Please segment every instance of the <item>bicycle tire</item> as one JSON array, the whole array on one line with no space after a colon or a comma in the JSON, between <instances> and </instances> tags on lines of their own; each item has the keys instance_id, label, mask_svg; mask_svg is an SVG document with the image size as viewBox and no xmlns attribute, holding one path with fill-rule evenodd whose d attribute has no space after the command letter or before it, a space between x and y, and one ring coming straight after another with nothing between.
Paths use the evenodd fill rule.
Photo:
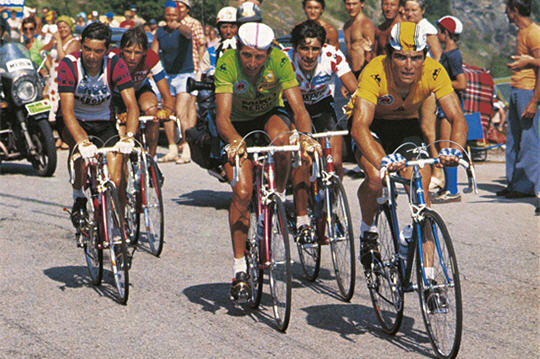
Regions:
<instances>
[{"instance_id":1,"label":"bicycle tire","mask_svg":"<svg viewBox=\"0 0 540 359\"><path fill-rule=\"evenodd\" d=\"M321 247L318 242L316 233L318 233L318 218L314 217L316 212L315 207L316 204L313 192L313 187L311 187L309 193L307 207L307 214L310 219L310 228L315 231L315 239L314 243L302 244L297 241L296 244L302 269L306 279L311 282L315 281L318 276L320 271L321 253ZM322 211L319 217L322 217Z\"/></svg>"},{"instance_id":2,"label":"bicycle tire","mask_svg":"<svg viewBox=\"0 0 540 359\"><path fill-rule=\"evenodd\" d=\"M327 193L331 196L330 200L331 208L331 216L326 230L330 245L332 261L339 290L343 300L348 302L354 294L355 285L356 269L353 227L350 211L346 194L340 179L336 177L334 177ZM329 226L332 226L334 237L330 237L330 230Z\"/></svg>"},{"instance_id":3,"label":"bicycle tire","mask_svg":"<svg viewBox=\"0 0 540 359\"><path fill-rule=\"evenodd\" d=\"M270 220L268 224L270 227L270 254L269 279L273 310L278 329L285 333L289 323L291 310L291 274L290 251L288 228L284 205L279 197L275 194L271 196L271 203L269 204Z\"/></svg>"},{"instance_id":4,"label":"bicycle tire","mask_svg":"<svg viewBox=\"0 0 540 359\"><path fill-rule=\"evenodd\" d=\"M379 237L378 241L381 260L375 262L372 270L366 272L366 279L373 307L377 318L384 332L391 335L395 334L399 329L403 318L404 298L401 269L398 257L398 240L395 235L389 208L386 204L378 207L374 222L377 226Z\"/></svg>"},{"instance_id":5,"label":"bicycle tire","mask_svg":"<svg viewBox=\"0 0 540 359\"><path fill-rule=\"evenodd\" d=\"M433 260L434 275L437 291L430 290L424 281L422 273L422 265L418 254L416 262L418 291L421 310L425 326L433 348L437 357L447 359L456 357L460 346L462 330L462 303L460 282L457 261L451 238L444 222L438 213L430 209L426 209L422 214L424 218L422 224L424 239L431 235L439 245L435 245ZM416 253L419 254L419 248Z\"/></svg>"},{"instance_id":6,"label":"bicycle tire","mask_svg":"<svg viewBox=\"0 0 540 359\"><path fill-rule=\"evenodd\" d=\"M140 183L136 177L141 162L133 159L136 158L137 154L133 154L128 157L127 166L126 196L125 215L126 234L130 245L136 245L138 241L140 222L140 211L137 209L140 208L140 187Z\"/></svg>"},{"instance_id":7,"label":"bicycle tire","mask_svg":"<svg viewBox=\"0 0 540 359\"><path fill-rule=\"evenodd\" d=\"M150 248L151 253L158 258L162 252L164 241L164 211L161 184L160 173L156 163L150 155L146 153L147 165L147 171L143 171L141 178L141 196L143 199L142 208L146 240ZM139 226L139 237L141 231Z\"/></svg>"},{"instance_id":8,"label":"bicycle tire","mask_svg":"<svg viewBox=\"0 0 540 359\"><path fill-rule=\"evenodd\" d=\"M126 304L128 299L129 291L129 275L130 259L128 255L127 245L122 216L120 214L120 208L116 188L112 182L108 182L104 193L103 214L103 221L107 239L109 244L111 266L114 280L118 295L118 302L122 304Z\"/></svg>"},{"instance_id":9,"label":"bicycle tire","mask_svg":"<svg viewBox=\"0 0 540 359\"><path fill-rule=\"evenodd\" d=\"M101 284L103 273L103 255L102 242L100 239L100 234L99 229L95 220L95 214L91 195L89 191L85 191L89 194L87 198L91 198L87 202L87 218L84 225L81 229L81 235L84 236L83 243L83 250L85 257L90 278L92 284L97 286Z\"/></svg>"},{"instance_id":10,"label":"bicycle tire","mask_svg":"<svg viewBox=\"0 0 540 359\"><path fill-rule=\"evenodd\" d=\"M245 255L247 266L249 279L248 279L251 290L251 297L248 302L250 307L255 309L260 305L263 287L263 276L264 272L260 264L260 246L257 237L257 220L258 222L257 205L255 199L253 199L249 207L250 215L250 225L246 242L246 255Z\"/></svg>"}]
</instances>

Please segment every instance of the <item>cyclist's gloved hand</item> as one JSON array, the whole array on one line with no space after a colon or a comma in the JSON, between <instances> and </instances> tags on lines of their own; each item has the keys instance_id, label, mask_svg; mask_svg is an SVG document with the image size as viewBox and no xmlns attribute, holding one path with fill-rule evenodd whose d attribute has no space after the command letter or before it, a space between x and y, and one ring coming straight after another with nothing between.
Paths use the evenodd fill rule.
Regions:
<instances>
[{"instance_id":1,"label":"cyclist's gloved hand","mask_svg":"<svg viewBox=\"0 0 540 359\"><path fill-rule=\"evenodd\" d=\"M115 147L117 151L123 154L129 154L133 151L134 145L134 140L133 136L124 136L115 144L114 148Z\"/></svg>"},{"instance_id":2,"label":"cyclist's gloved hand","mask_svg":"<svg viewBox=\"0 0 540 359\"><path fill-rule=\"evenodd\" d=\"M84 140L78 143L77 147L78 147L79 152L83 158L84 159L86 160L91 158L94 157L97 151L97 147L91 142L87 139Z\"/></svg>"},{"instance_id":3,"label":"cyclist's gloved hand","mask_svg":"<svg viewBox=\"0 0 540 359\"><path fill-rule=\"evenodd\" d=\"M156 116L157 119L163 121L170 120L171 115L173 115L172 111L167 108L162 108L157 111Z\"/></svg>"},{"instance_id":4,"label":"cyclist's gloved hand","mask_svg":"<svg viewBox=\"0 0 540 359\"><path fill-rule=\"evenodd\" d=\"M126 124L127 120L127 112L122 112L124 113L117 114L116 118L117 118L118 123L122 124Z\"/></svg>"},{"instance_id":5,"label":"cyclist's gloved hand","mask_svg":"<svg viewBox=\"0 0 540 359\"><path fill-rule=\"evenodd\" d=\"M396 171L400 169L401 168L395 168L397 167L392 165L402 163L400 167L402 167L405 163L406 159L399 153L395 153L386 156L382 159L379 168L387 167L390 171Z\"/></svg>"},{"instance_id":6,"label":"cyclist's gloved hand","mask_svg":"<svg viewBox=\"0 0 540 359\"><path fill-rule=\"evenodd\" d=\"M236 155L240 158L247 157L247 147L245 141L236 139L226 146L226 150L229 162L234 163Z\"/></svg>"},{"instance_id":7,"label":"cyclist's gloved hand","mask_svg":"<svg viewBox=\"0 0 540 359\"><path fill-rule=\"evenodd\" d=\"M444 148L440 150L439 156L452 156L461 159L463 158L463 154L462 153L459 149L451 148Z\"/></svg>"},{"instance_id":8,"label":"cyclist's gloved hand","mask_svg":"<svg viewBox=\"0 0 540 359\"><path fill-rule=\"evenodd\" d=\"M301 135L300 138L300 142L301 156L305 159L309 159L310 155L316 152L320 155L322 155L322 150L321 146L318 141L307 135Z\"/></svg>"}]
</instances>

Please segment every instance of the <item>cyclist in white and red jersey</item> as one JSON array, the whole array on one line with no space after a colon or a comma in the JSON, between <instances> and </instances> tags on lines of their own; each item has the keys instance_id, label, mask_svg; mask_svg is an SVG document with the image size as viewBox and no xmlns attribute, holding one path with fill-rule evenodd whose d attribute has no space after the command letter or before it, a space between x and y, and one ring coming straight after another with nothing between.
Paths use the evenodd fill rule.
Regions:
<instances>
[{"instance_id":1,"label":"cyclist in white and red jersey","mask_svg":"<svg viewBox=\"0 0 540 359\"><path fill-rule=\"evenodd\" d=\"M357 87L357 81L348 64L345 56L340 50L329 44L325 44L326 36L326 31L317 21L308 20L296 25L291 34L292 47L284 49L292 63L303 99L306 108L310 114L315 132L323 132L339 129L334 108L334 85L336 77L340 79L349 93L353 93ZM331 144L334 152L333 156L336 169L341 178L343 175L343 170L341 156L342 140L340 136L331 137Z\"/></svg>"},{"instance_id":2,"label":"cyclist in white and red jersey","mask_svg":"<svg viewBox=\"0 0 540 359\"><path fill-rule=\"evenodd\" d=\"M101 23L92 23L82 31L81 52L73 53L64 57L60 64L58 74L58 85L65 124L64 135L72 153L75 145L84 159L94 157L97 149L96 144L101 145L111 138L118 135L111 106L112 93L114 88L118 89L125 104L127 111L126 135L122 136L115 144L119 152L124 154L131 153L134 145L134 134L137 130L137 125L139 113L130 75L126 63L113 53L107 53L111 39L111 31L109 27ZM83 178L83 162L79 159L75 164L75 179L73 185L73 193L74 203L72 211L72 222L77 225L86 208L87 200L82 190ZM110 175L119 190L119 197L122 207L125 202L125 185L122 174L123 162L123 156L110 154L108 158ZM95 144L90 141L89 135L100 139Z\"/></svg>"},{"instance_id":3,"label":"cyclist in white and red jersey","mask_svg":"<svg viewBox=\"0 0 540 359\"><path fill-rule=\"evenodd\" d=\"M125 32L121 39L120 48L113 49L112 52L121 57L126 63L130 72L138 104L141 112L149 116L156 116L158 120L168 120L164 124L167 132L167 127L171 127L170 131L174 131L174 121L168 121L174 110L174 99L171 95L163 67L157 54L152 50L148 48L148 42L145 31L140 25ZM159 131L159 122L146 124L146 132L149 154L155 157ZM121 123L125 125L125 106L119 91L116 88L113 93L113 108ZM152 89L149 78L150 74L160 93L163 104L163 108L158 110L158 100ZM122 125L121 132L125 130Z\"/></svg>"}]
</instances>

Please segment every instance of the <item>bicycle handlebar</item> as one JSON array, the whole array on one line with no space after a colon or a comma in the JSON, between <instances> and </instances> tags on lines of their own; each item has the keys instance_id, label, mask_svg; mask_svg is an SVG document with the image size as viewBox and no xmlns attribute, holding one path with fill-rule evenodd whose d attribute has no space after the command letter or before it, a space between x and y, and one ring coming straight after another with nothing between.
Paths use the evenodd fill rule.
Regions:
<instances>
[{"instance_id":1,"label":"bicycle handlebar","mask_svg":"<svg viewBox=\"0 0 540 359\"><path fill-rule=\"evenodd\" d=\"M263 153L286 152L294 152L300 150L300 144L294 145L272 146L257 146L247 147L247 153ZM239 155L235 156L235 163L233 167L233 179L231 182L231 186L233 187L237 184L238 180Z\"/></svg>"},{"instance_id":2,"label":"bicycle handlebar","mask_svg":"<svg viewBox=\"0 0 540 359\"><path fill-rule=\"evenodd\" d=\"M341 136L345 136L349 134L349 131L347 130L338 130L336 131L331 131L316 133L311 134L310 136L313 138L321 138L328 137Z\"/></svg>"}]
</instances>

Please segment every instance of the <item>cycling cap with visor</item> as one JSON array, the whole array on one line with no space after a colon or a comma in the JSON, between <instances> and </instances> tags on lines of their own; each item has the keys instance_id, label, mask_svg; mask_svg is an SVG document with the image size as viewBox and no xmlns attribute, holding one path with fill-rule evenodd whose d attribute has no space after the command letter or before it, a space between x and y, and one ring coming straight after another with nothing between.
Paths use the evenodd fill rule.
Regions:
<instances>
[{"instance_id":1,"label":"cycling cap with visor","mask_svg":"<svg viewBox=\"0 0 540 359\"><path fill-rule=\"evenodd\" d=\"M237 15L237 21L239 25L250 22L262 22L262 17L261 12L258 6L252 2L245 2L238 7L236 17Z\"/></svg>"},{"instance_id":2,"label":"cycling cap with visor","mask_svg":"<svg viewBox=\"0 0 540 359\"><path fill-rule=\"evenodd\" d=\"M435 23L439 25L450 32L451 33L457 35L461 34L463 30L463 25L461 21L457 18L453 16L447 16L442 17Z\"/></svg>"},{"instance_id":3,"label":"cycling cap with visor","mask_svg":"<svg viewBox=\"0 0 540 359\"><path fill-rule=\"evenodd\" d=\"M267 50L272 45L274 38L274 33L272 29L267 25L260 23L251 22L242 25L239 29L238 34L238 38L241 43L245 46L251 47L260 50Z\"/></svg>"},{"instance_id":4,"label":"cycling cap with visor","mask_svg":"<svg viewBox=\"0 0 540 359\"><path fill-rule=\"evenodd\" d=\"M233 7L228 6L223 8L218 12L216 20L216 24L225 23L236 23L237 21L237 9Z\"/></svg>"},{"instance_id":5,"label":"cycling cap with visor","mask_svg":"<svg viewBox=\"0 0 540 359\"><path fill-rule=\"evenodd\" d=\"M400 51L420 51L424 50L427 46L426 36L419 26L414 23L410 22L402 22L394 25L392 28L390 36L389 45L394 49Z\"/></svg>"}]
</instances>

